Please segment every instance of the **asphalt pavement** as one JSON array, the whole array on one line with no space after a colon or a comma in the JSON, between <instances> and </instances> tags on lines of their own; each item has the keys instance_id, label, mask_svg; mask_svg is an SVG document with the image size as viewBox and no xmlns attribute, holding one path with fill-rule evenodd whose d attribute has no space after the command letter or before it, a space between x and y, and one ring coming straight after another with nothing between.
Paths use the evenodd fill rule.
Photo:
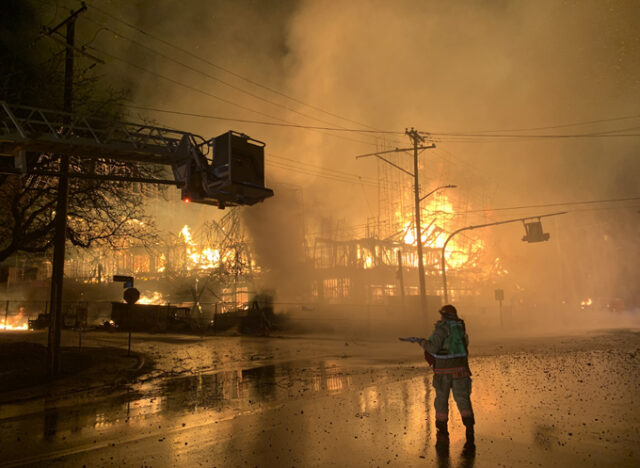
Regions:
<instances>
[{"instance_id":1,"label":"asphalt pavement","mask_svg":"<svg viewBox=\"0 0 640 468\"><path fill-rule=\"evenodd\" d=\"M450 411L450 449L436 451L431 373L418 346L389 340L348 340L329 337L193 337L174 335L142 335L135 337L134 350L153 362L155 366L132 383L99 387L78 380L76 392L41 395L0 405L0 466L320 466L595 466L640 466L640 375L639 371L640 331L618 330L569 335L472 341L470 366L474 374L472 399L476 417L476 453L463 454L464 430L452 399ZM126 339L120 334L93 333L83 339L86 346L126 347ZM74 335L67 332L65 339L72 343Z\"/></svg>"}]
</instances>

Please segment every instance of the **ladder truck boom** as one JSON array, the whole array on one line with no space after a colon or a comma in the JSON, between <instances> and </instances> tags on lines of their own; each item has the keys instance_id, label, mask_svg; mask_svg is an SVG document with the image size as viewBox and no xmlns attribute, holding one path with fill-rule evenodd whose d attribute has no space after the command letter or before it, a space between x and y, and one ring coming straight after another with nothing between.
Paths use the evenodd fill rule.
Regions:
<instances>
[{"instance_id":1,"label":"ladder truck boom","mask_svg":"<svg viewBox=\"0 0 640 468\"><path fill-rule=\"evenodd\" d=\"M88 159L97 158L171 166L175 185L182 188L182 200L213 205L221 208L237 205L252 205L274 195L273 191L265 186L264 175L264 143L232 130L210 140L189 132L149 125L122 121L112 121L90 116L0 102L0 155L14 157L14 167L25 174L29 173L26 154L30 152L65 154Z\"/></svg>"}]
</instances>

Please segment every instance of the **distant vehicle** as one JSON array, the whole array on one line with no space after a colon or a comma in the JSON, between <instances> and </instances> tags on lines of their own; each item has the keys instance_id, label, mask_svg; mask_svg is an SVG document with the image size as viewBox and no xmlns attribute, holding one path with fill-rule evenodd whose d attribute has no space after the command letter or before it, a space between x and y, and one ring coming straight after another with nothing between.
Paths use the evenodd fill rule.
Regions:
<instances>
[{"instance_id":1,"label":"distant vehicle","mask_svg":"<svg viewBox=\"0 0 640 468\"><path fill-rule=\"evenodd\" d=\"M28 319L28 328L31 330L39 330L49 328L50 314L46 313L42 313L37 315L37 319ZM84 322L79 321L79 317L77 311L73 310L63 314L63 321L62 328L67 329L76 328ZM86 319L85 317L84 327L86 327ZM85 316L86 318L86 311Z\"/></svg>"},{"instance_id":2,"label":"distant vehicle","mask_svg":"<svg viewBox=\"0 0 640 468\"><path fill-rule=\"evenodd\" d=\"M49 324L49 314L39 314L37 318L28 320L28 328L31 330L39 330L48 328Z\"/></svg>"}]
</instances>

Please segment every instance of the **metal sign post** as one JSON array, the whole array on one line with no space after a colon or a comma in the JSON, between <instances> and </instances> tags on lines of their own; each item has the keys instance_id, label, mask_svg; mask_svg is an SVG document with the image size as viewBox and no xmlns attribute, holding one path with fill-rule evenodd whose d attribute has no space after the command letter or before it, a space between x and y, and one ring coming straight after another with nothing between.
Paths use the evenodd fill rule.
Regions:
<instances>
[{"instance_id":1,"label":"metal sign post","mask_svg":"<svg viewBox=\"0 0 640 468\"><path fill-rule=\"evenodd\" d=\"M502 289L496 289L494 292L495 298L499 303L500 326L503 327L503 320L502 303L504 299L504 290Z\"/></svg>"},{"instance_id":2,"label":"metal sign post","mask_svg":"<svg viewBox=\"0 0 640 468\"><path fill-rule=\"evenodd\" d=\"M134 283L134 276L117 275L113 275L113 282L123 282L123 287L126 288L123 294L123 298L128 305L128 351L127 356L130 356L132 335L131 322L132 306L140 299L140 293L137 289L133 287Z\"/></svg>"}]
</instances>

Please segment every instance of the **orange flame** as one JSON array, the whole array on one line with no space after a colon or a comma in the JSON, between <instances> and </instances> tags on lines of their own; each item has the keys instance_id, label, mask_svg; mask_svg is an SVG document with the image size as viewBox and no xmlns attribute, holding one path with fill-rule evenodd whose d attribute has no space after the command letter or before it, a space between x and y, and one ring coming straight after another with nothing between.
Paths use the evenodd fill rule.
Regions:
<instances>
[{"instance_id":1,"label":"orange flame","mask_svg":"<svg viewBox=\"0 0 640 468\"><path fill-rule=\"evenodd\" d=\"M159 305L167 303L163 298L162 293L155 291L150 294L152 295L142 294L136 304L146 304Z\"/></svg>"},{"instance_id":2,"label":"orange flame","mask_svg":"<svg viewBox=\"0 0 640 468\"><path fill-rule=\"evenodd\" d=\"M3 318L1 321L0 319L0 330L8 331L23 330L28 330L28 325L26 321L22 322L24 323L14 324L5 323L5 321Z\"/></svg>"},{"instance_id":3,"label":"orange flame","mask_svg":"<svg viewBox=\"0 0 640 468\"><path fill-rule=\"evenodd\" d=\"M424 247L441 249L451 231L451 226L454 213L453 205L445 194L432 198L422 209L421 216L422 222L420 238ZM455 269L467 266L476 266L472 261L484 247L484 243L481 239L454 238L447 245L447 249L445 253L446 265L448 269ZM417 246L417 237L414 217L410 215L409 219L400 219L403 235L403 242L408 245ZM397 218L402 218L400 212L396 212ZM417 256L413 265L417 267Z\"/></svg>"},{"instance_id":4,"label":"orange flame","mask_svg":"<svg viewBox=\"0 0 640 468\"><path fill-rule=\"evenodd\" d=\"M220 266L221 262L225 262L230 253L228 252L223 257L218 249L214 249L208 246L201 249L198 246L194 241L189 226L185 225L179 233L179 237L182 238L185 244L187 262L186 266L187 270L198 269L212 269Z\"/></svg>"}]
</instances>

